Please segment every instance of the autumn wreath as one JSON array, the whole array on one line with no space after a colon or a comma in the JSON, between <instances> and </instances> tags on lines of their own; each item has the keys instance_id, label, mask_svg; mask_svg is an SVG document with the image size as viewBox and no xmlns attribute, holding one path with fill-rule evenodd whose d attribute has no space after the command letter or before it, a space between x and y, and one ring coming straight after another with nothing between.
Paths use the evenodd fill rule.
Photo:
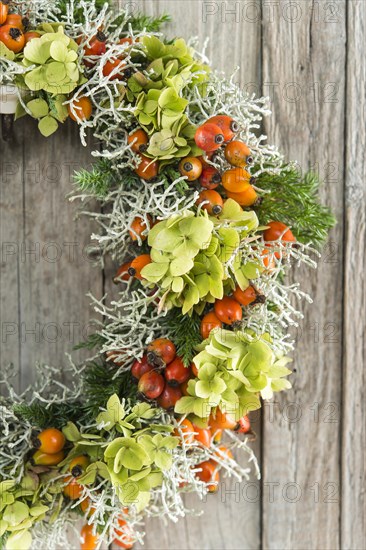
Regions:
<instances>
[{"instance_id":1,"label":"autumn wreath","mask_svg":"<svg viewBox=\"0 0 366 550\"><path fill-rule=\"evenodd\" d=\"M7 395L1 398L0 511L0 540L6 549L70 547L68 536L82 516L81 548L98 548L104 541L128 548L143 537L143 516L165 516L175 521L189 512L184 503L183 494L195 491L199 496L216 491L223 476L248 477L251 465L259 476L257 464L249 443L252 435L248 414L279 391L290 388L289 354L294 347L287 330L301 317L294 304L305 297L297 284L286 282L286 273L295 263L316 267L314 259L334 220L326 208L317 202L318 179L312 174L303 175L293 163L287 163L261 132L261 121L269 112L266 100L246 95L235 82L212 70L204 54L182 38L167 40L158 30L168 17L157 19L115 11L102 2L36 0L32 2L0 2L1 112L34 117L42 134L49 137L70 116L79 126L82 145L90 131L98 142L93 169L76 172L71 199L80 201L82 212L97 221L101 230L91 237L100 252L111 255L119 264L114 280L121 288L116 300L92 298L95 309L105 320L82 346L90 349L90 362L69 366L69 385L63 385L52 367L44 366L35 387L18 396L10 385L8 369L2 379ZM103 207L98 213L89 209L90 199L97 199Z\"/></svg>"}]
</instances>

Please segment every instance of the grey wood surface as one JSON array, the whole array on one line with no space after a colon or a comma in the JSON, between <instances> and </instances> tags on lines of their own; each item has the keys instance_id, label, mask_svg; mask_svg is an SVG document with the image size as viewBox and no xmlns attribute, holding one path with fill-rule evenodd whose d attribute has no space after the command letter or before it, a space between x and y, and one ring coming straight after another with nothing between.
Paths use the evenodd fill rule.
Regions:
<instances>
[{"instance_id":1,"label":"grey wood surface","mask_svg":"<svg viewBox=\"0 0 366 550\"><path fill-rule=\"evenodd\" d=\"M314 297L313 305L302 303L304 317L298 330L292 390L276 398L254 422L259 437L255 445L263 473L262 483L228 484L225 491L207 498L204 515L164 527L156 520L148 520L145 549L272 549L276 550L333 549L365 550L366 542L365 339L365 283L364 272L366 219L365 174L366 82L365 44L366 4L363 0L326 0L211 2L200 0L149 0L130 2L132 8L155 14L167 11L174 17L166 32L171 35L198 36L201 44L209 37L207 52L214 66L228 74L240 64L237 81L249 91L270 96L273 114L263 125L271 143L276 143L290 159L297 159L303 169L316 168L324 180L321 199L332 208L338 220L316 272L302 269L293 274ZM1 365L12 361L18 370L20 388L35 379L34 362L45 361L61 367L66 361L64 354L83 338L92 314L86 293L89 289L98 296L110 289L109 278L93 267L85 252L92 228L88 219L74 221L76 207L63 198L71 190L71 169L90 163L89 150L80 147L75 126L68 124L49 140L40 137L32 120L16 122L14 140L11 144L1 143L1 330Z\"/></svg>"}]
</instances>

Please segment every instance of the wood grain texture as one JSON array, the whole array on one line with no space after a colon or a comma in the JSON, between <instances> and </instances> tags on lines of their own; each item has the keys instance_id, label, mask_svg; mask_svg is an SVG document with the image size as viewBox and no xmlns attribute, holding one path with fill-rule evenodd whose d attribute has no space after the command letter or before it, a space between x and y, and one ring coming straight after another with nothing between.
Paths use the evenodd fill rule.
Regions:
<instances>
[{"instance_id":1,"label":"wood grain texture","mask_svg":"<svg viewBox=\"0 0 366 550\"><path fill-rule=\"evenodd\" d=\"M365 284L363 274L366 235L365 204L365 32L366 4L363 0L236 2L193 0L141 0L130 2L133 10L154 14L169 12L174 20L166 27L167 35L198 36L201 45L209 38L207 53L214 67L229 74L240 64L237 81L248 90L270 96L273 114L264 126L270 142L278 145L289 159L297 159L304 170L313 167L326 182L321 192L323 202L330 205L338 220L317 271L294 270L294 277L314 297L314 305L300 304L305 316L300 325L292 379L294 389L265 407L262 434L260 417L254 422L259 438L255 445L263 473L263 484L226 482L217 495L208 495L203 517L186 519L165 527L157 520L148 520L144 549L265 549L284 550L327 549L364 550L366 542L366 484L365 385ZM34 379L34 362L40 360L59 365L65 362L64 355L82 337L83 328L93 316L86 293L90 290L99 296L106 290L111 293L110 275L114 268L110 266L103 276L81 253L89 242L91 227L87 218L74 222L76 207L63 198L71 190L70 173L73 168L90 163L89 150L81 148L75 126L68 123L54 136L46 141L37 132L33 121L21 121L16 123L13 143L1 143L0 227L2 250L0 269L1 306L1 365L13 361L19 370L19 384L23 387ZM200 508L199 501L187 498L187 505ZM55 262L53 258L61 249L61 257Z\"/></svg>"},{"instance_id":2,"label":"wood grain texture","mask_svg":"<svg viewBox=\"0 0 366 550\"><path fill-rule=\"evenodd\" d=\"M345 224L344 325L343 407L342 430L342 465L341 548L360 550L364 549L366 544L366 419L365 393L366 379L365 375L366 335L365 313L366 309L366 290L364 273L366 246L366 193L365 184L366 168L365 159L366 137L366 67L365 54L366 32L366 5L364 1L348 2L347 99L347 107L345 171Z\"/></svg>"},{"instance_id":3,"label":"wood grain texture","mask_svg":"<svg viewBox=\"0 0 366 550\"><path fill-rule=\"evenodd\" d=\"M60 368L66 363L65 352L69 353L76 344L85 339L92 313L86 293L89 289L101 296L103 274L93 268L87 252L92 227L87 219L75 221L76 205L70 205L65 197L71 191L73 170L90 163L90 151L81 146L76 126L71 123L66 124L49 140L39 135L34 120L21 120L14 125L14 142L4 146L1 192L1 239L2 243L1 286L2 364L13 362L19 370L19 383L23 388L34 380L36 362L44 362ZM75 355L75 360L81 357L80 353Z\"/></svg>"},{"instance_id":4,"label":"wood grain texture","mask_svg":"<svg viewBox=\"0 0 366 550\"><path fill-rule=\"evenodd\" d=\"M296 374L292 376L293 389L276 397L273 405L266 407L263 440L263 547L271 549L339 549L340 507L340 429L342 374L342 243L344 122L345 112L345 47L346 33L345 2L336 2L336 14L328 12L328 2L296 2L293 11L288 10L288 2L280 2L271 19L263 20L263 91L270 94L274 115L265 123L269 141L276 143L289 159L298 160L301 168L305 171L317 164L325 184L322 190L322 200L331 207L339 221L316 272L310 272L303 268L294 271L293 279L301 282L301 287L312 295L315 304L300 304L304 317L297 332L298 340L294 360Z\"/></svg>"}]
</instances>

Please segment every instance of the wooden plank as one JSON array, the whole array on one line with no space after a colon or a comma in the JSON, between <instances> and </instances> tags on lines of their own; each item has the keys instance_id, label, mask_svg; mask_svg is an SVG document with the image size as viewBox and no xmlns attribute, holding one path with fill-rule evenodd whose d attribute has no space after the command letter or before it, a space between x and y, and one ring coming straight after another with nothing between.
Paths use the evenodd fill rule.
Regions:
<instances>
[{"instance_id":1,"label":"wooden plank","mask_svg":"<svg viewBox=\"0 0 366 550\"><path fill-rule=\"evenodd\" d=\"M19 360L20 352L18 334L20 315L19 292L20 264L18 251L19 243L22 239L23 196L22 177L22 140L21 135L9 142L1 141L0 180L0 231L1 251L0 274L0 308L1 330L1 369L13 362L19 369ZM19 391L19 379L14 384Z\"/></svg>"},{"instance_id":2,"label":"wooden plank","mask_svg":"<svg viewBox=\"0 0 366 550\"><path fill-rule=\"evenodd\" d=\"M318 271L314 273L302 268L294 273L294 279L302 281L302 288L310 292L314 300L314 305L299 304L306 317L301 324L294 361L297 374L292 376L293 390L280 395L272 406L266 408L263 443L263 548L300 550L316 548L333 550L340 547L339 533L340 521L340 419L342 376L342 344L341 340L342 320L342 241L344 128L345 36L345 1L322 2L281 2L273 6L272 15L264 13L263 28L263 92L271 96L274 115L265 125L269 141L278 145L290 159L298 159L303 170L318 164L321 176L326 180L321 194L323 202L330 205L338 220L338 225L331 235L329 247L321 260ZM298 416L298 421L288 421Z\"/></svg>"},{"instance_id":3,"label":"wooden plank","mask_svg":"<svg viewBox=\"0 0 366 550\"><path fill-rule=\"evenodd\" d=\"M34 380L36 361L61 366L66 363L65 352L71 352L74 345L83 340L90 320L93 316L86 293L90 290L100 295L102 291L102 273L93 267L85 251L89 243L92 227L88 220L83 219L75 222L76 205L71 205L66 198L72 187L72 174L74 169L90 162L90 150L81 146L76 125L67 122L52 138L46 139L39 134L34 121L22 121L15 124L14 134L17 145L5 148L4 162L15 162L16 176L2 185L2 202L4 213L1 224L2 241L13 243L14 252L2 266L2 322L13 323L5 348L5 360L12 360L20 371L20 384L23 388ZM74 355L76 361L82 358L82 352Z\"/></svg>"},{"instance_id":4,"label":"wooden plank","mask_svg":"<svg viewBox=\"0 0 366 550\"><path fill-rule=\"evenodd\" d=\"M366 292L364 272L366 244L366 201L365 180L366 170L364 153L366 145L366 99L365 95L366 83L366 65L364 51L366 36L366 3L360 0L348 2L348 18L347 93L346 102L347 110L345 172L346 185L344 287L344 355L342 435L342 487L341 548L362 550L366 543L366 446L365 365L366 345L365 340L366 328L365 324Z\"/></svg>"},{"instance_id":5,"label":"wooden plank","mask_svg":"<svg viewBox=\"0 0 366 550\"><path fill-rule=\"evenodd\" d=\"M143 12L152 14L170 13L173 21L165 29L168 36L182 36L187 39L197 35L201 47L208 36L209 40L206 52L214 69L225 71L228 77L240 64L240 70L235 77L238 83L253 92L260 93L260 43L261 39L260 14L256 13L250 15L252 22L244 17L238 2L233 3L235 12L230 14L225 8L224 3L216 3L193 0L163 1L152 0L143 2ZM260 544L260 510L259 485L253 477L248 484L239 484L234 480L224 480L218 494L208 496L207 501L202 505L194 498L188 498L186 502L189 507L205 510L203 517L191 517L179 521L178 525L170 524L162 530L160 520L148 520L146 528L145 548L177 549L204 548L210 549L223 548L237 549L235 548L258 549ZM255 453L260 460L260 420L257 415L253 428L258 432L258 439L254 446ZM241 461L245 463L246 458L242 456Z\"/></svg>"}]
</instances>

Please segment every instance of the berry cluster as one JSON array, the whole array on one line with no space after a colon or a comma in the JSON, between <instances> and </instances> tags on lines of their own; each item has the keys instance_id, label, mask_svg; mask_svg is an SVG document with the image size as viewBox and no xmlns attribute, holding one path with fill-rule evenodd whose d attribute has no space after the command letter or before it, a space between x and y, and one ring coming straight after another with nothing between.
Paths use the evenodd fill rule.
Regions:
<instances>
[{"instance_id":1,"label":"berry cluster","mask_svg":"<svg viewBox=\"0 0 366 550\"><path fill-rule=\"evenodd\" d=\"M233 199L242 206L252 206L259 199L253 186L254 180L245 168L253 163L253 158L247 144L234 138L239 130L239 125L232 117L225 115L216 115L197 128L195 135L195 141L198 147L204 152L204 156L198 157L189 157L182 159L179 165L179 171L191 182L197 180L202 188L197 203L211 215L217 216L222 211L223 203L223 198L215 189L221 185L226 196ZM215 160L222 146L225 160L232 167L222 172L215 166Z\"/></svg>"},{"instance_id":2,"label":"berry cluster","mask_svg":"<svg viewBox=\"0 0 366 550\"><path fill-rule=\"evenodd\" d=\"M187 382L192 375L192 371L191 367L185 367L181 358L176 356L176 348L174 344L171 340L164 338L159 338L149 344L146 351L141 360L136 360L133 365L131 371L133 377L138 380L138 390L148 399L154 399L163 408L167 410L172 410L179 399L184 395Z\"/></svg>"}]
</instances>

